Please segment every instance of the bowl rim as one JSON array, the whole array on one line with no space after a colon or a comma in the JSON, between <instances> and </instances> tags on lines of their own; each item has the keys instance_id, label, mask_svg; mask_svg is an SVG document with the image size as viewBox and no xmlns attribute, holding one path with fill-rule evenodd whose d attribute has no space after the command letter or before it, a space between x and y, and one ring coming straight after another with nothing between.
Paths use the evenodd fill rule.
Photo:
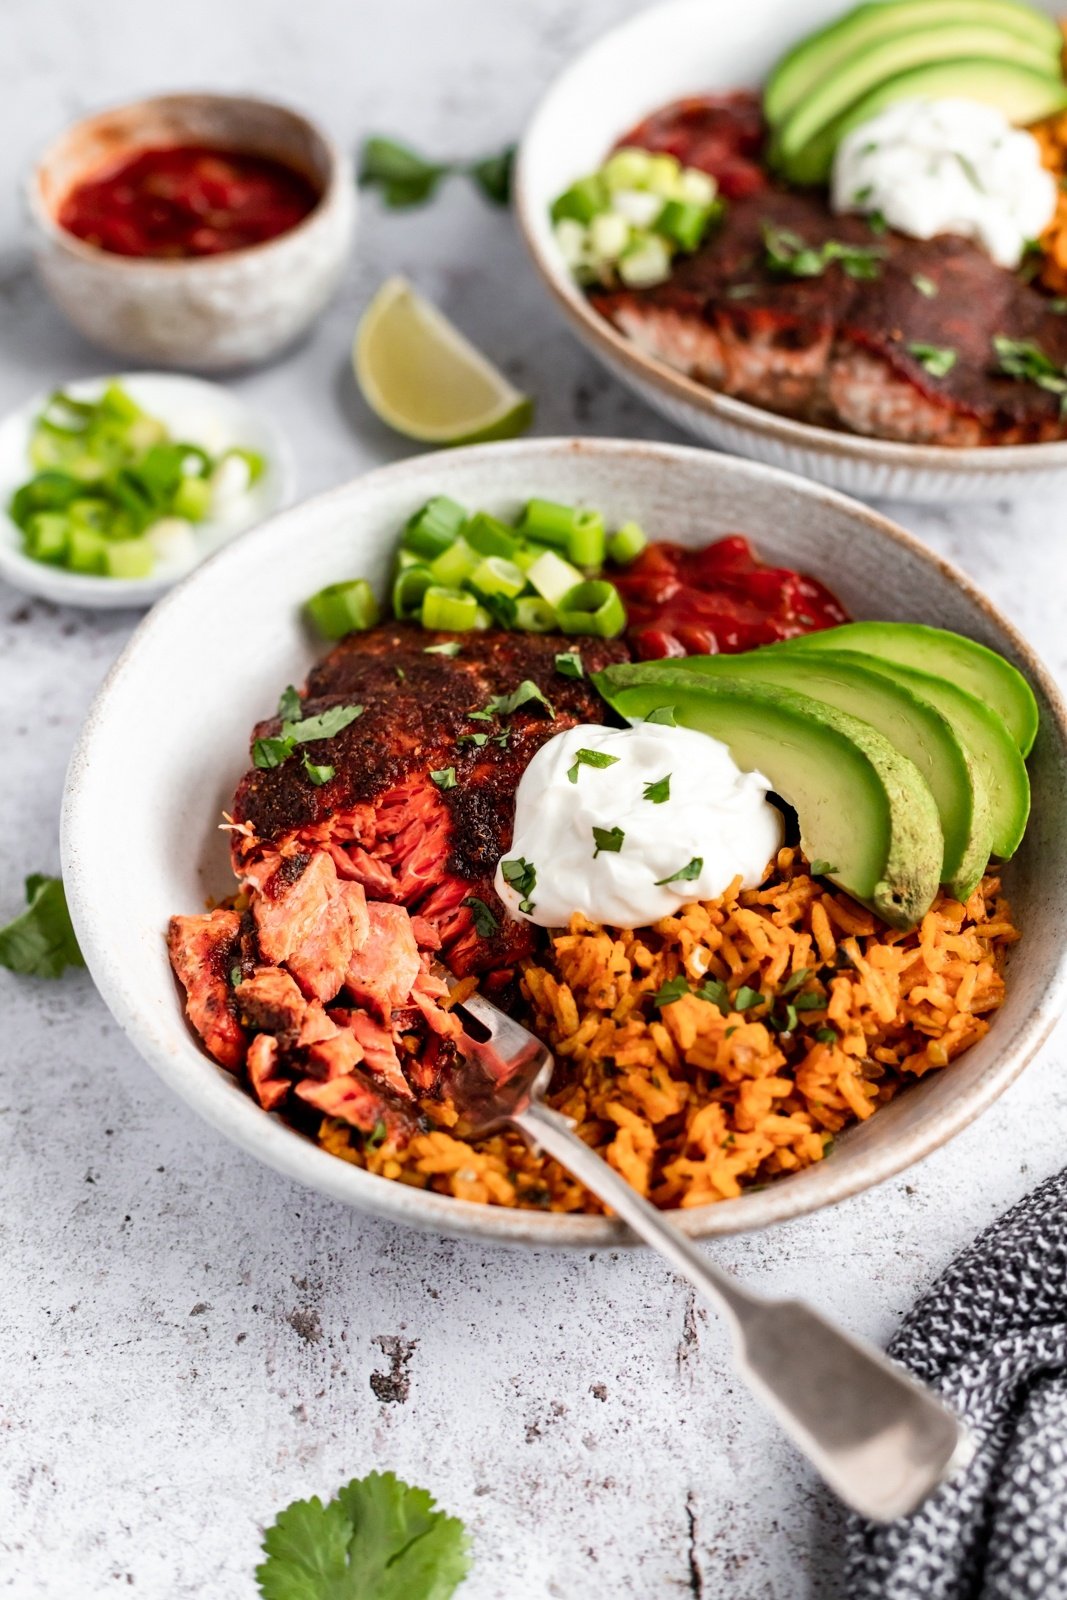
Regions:
<instances>
[{"instance_id":1,"label":"bowl rim","mask_svg":"<svg viewBox=\"0 0 1067 1600\"><path fill-rule=\"evenodd\" d=\"M205 581L213 563L233 560L236 549L261 533L266 523L237 537L182 580L140 623L98 690L74 748L67 771L61 813L61 867L75 930L98 991L132 1044L169 1087L232 1142L285 1175L360 1210L443 1235L542 1248L617 1248L641 1243L623 1225L602 1215L527 1211L463 1201L378 1177L335 1157L256 1105L219 1066L211 1075L191 1075L186 1061L156 1042L139 1014L139 997L125 986L121 965L94 935L92 883L85 884L79 860L92 857L92 820L83 812L83 779L91 768L96 726L106 718L113 689L138 670L139 654L169 606L182 603L185 590ZM783 492L847 512L864 531L933 566L977 608L1003 636L1048 702L1052 735L1067 749L1067 707L1050 672L1016 628L965 574L895 522L838 491L764 463L683 445L616 439L562 437L486 444L429 453L382 466L308 499L269 520L299 515L306 506L343 502L355 489L393 479L433 481L441 463L462 457L489 473L502 453L535 463L560 451L612 461L648 455L665 466L698 464L703 471L717 467L738 479L777 484ZM788 1177L742 1197L671 1213L672 1220L692 1239L750 1232L807 1215L884 1183L941 1147L972 1123L1016 1079L1049 1035L1067 999L1067 945L1060 947L1043 998L1002 1051L997 1063L960 1102L868 1159L866 1166L834 1181L831 1168L824 1192L792 1198ZM175 1028L186 1028L176 1000Z\"/></svg>"},{"instance_id":2,"label":"bowl rim","mask_svg":"<svg viewBox=\"0 0 1067 1600\"><path fill-rule=\"evenodd\" d=\"M151 605L218 552L199 560L188 573L172 578L115 578L79 572L37 561L0 539L0 577L21 591L56 603L94 609L134 609ZM288 438L274 419L231 387L200 374L170 369L140 368L74 378L62 388L76 390L113 381L126 384L159 379L225 394L228 403L250 418L270 440L270 464L276 488L273 506L248 532L292 507L297 489L296 459ZM52 391L41 391L0 416L0 429L18 416L42 409ZM13 526L5 507L0 507L0 522ZM243 535L234 533L220 548Z\"/></svg>"},{"instance_id":3,"label":"bowl rim","mask_svg":"<svg viewBox=\"0 0 1067 1600\"><path fill-rule=\"evenodd\" d=\"M190 270L203 274L275 248L308 230L333 206L342 183L351 183L350 161L324 127L306 113L282 101L257 95L214 90L178 90L109 104L73 120L51 138L32 163L23 183L24 200L32 222L50 242L83 262L132 273L174 274ZM213 255L176 257L126 256L91 245L61 226L43 196L44 171L63 143L80 130L121 112L143 114L150 108L191 100L209 101L256 108L285 117L298 124L322 146L326 161L326 178L313 208L292 227L268 239Z\"/></svg>"},{"instance_id":4,"label":"bowl rim","mask_svg":"<svg viewBox=\"0 0 1067 1600\"><path fill-rule=\"evenodd\" d=\"M604 32L573 58L545 89L524 129L517 151L513 192L518 231L537 274L574 330L611 365L621 365L633 378L652 387L665 399L688 406L714 421L759 436L780 447L902 471L941 471L978 479L1011 471L1044 471L1067 468L1067 439L1023 445L962 447L911 444L825 427L788 417L710 388L643 351L592 308L558 262L543 248L538 226L540 207L531 194L529 174L534 147L553 126L557 102L572 79L586 72L601 51L611 49L622 36L647 32L652 49L665 12L692 10L692 0L663 0ZM714 23L713 8L703 7L709 29Z\"/></svg>"}]
</instances>

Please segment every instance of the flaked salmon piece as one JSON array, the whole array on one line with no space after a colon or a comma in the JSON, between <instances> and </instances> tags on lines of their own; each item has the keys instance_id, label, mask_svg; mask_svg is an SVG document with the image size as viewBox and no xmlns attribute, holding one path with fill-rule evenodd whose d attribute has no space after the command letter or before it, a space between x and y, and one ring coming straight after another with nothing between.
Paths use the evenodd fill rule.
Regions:
<instances>
[{"instance_id":1,"label":"flaked salmon piece","mask_svg":"<svg viewBox=\"0 0 1067 1600\"><path fill-rule=\"evenodd\" d=\"M327 1081L349 1074L364 1058L364 1052L352 1029L339 1029L335 1026L332 1036L315 1041L308 1049L308 1065L313 1077Z\"/></svg>"},{"instance_id":2,"label":"flaked salmon piece","mask_svg":"<svg viewBox=\"0 0 1067 1600\"><path fill-rule=\"evenodd\" d=\"M462 1034L463 1028L460 1018L449 1010L443 1008L442 1003L449 997L446 983L434 973L422 971L412 987L411 999L431 1030L443 1038L458 1040Z\"/></svg>"},{"instance_id":3,"label":"flaked salmon piece","mask_svg":"<svg viewBox=\"0 0 1067 1600\"><path fill-rule=\"evenodd\" d=\"M259 1033L253 1039L248 1048L246 1063L249 1080L259 1104L268 1111L275 1109L287 1096L292 1088L292 1082L278 1071L279 1046L277 1039L267 1033Z\"/></svg>"},{"instance_id":4,"label":"flaked salmon piece","mask_svg":"<svg viewBox=\"0 0 1067 1600\"><path fill-rule=\"evenodd\" d=\"M339 1031L337 1025L328 1015L320 1002L312 1001L307 1004L306 1014L296 1041L298 1048L308 1048L317 1043L335 1038Z\"/></svg>"},{"instance_id":5,"label":"flaked salmon piece","mask_svg":"<svg viewBox=\"0 0 1067 1600\"><path fill-rule=\"evenodd\" d=\"M235 911L221 908L205 914L171 917L168 929L168 950L173 969L185 991L187 1018L214 1059L232 1072L239 1068L245 1056L246 1035L237 1018L229 975L232 967L240 960L240 915Z\"/></svg>"},{"instance_id":6,"label":"flaked salmon piece","mask_svg":"<svg viewBox=\"0 0 1067 1600\"><path fill-rule=\"evenodd\" d=\"M410 1099L414 1096L402 1069L392 1032L365 1011L337 1009L330 1014L341 1029L350 1029L362 1048L366 1067L402 1099Z\"/></svg>"},{"instance_id":7,"label":"flaked salmon piece","mask_svg":"<svg viewBox=\"0 0 1067 1600\"><path fill-rule=\"evenodd\" d=\"M369 931L367 939L353 955L345 975L345 986L358 1005L369 1007L384 1023L388 1021L393 1010L407 1002L415 982L423 968L410 917L404 907L380 902L368 905Z\"/></svg>"},{"instance_id":8,"label":"flaked salmon piece","mask_svg":"<svg viewBox=\"0 0 1067 1600\"><path fill-rule=\"evenodd\" d=\"M281 1034L296 1038L304 1023L309 1007L293 977L280 967L261 967L235 987L234 995L242 1021L262 1034Z\"/></svg>"},{"instance_id":9,"label":"flaked salmon piece","mask_svg":"<svg viewBox=\"0 0 1067 1600\"><path fill-rule=\"evenodd\" d=\"M260 950L267 962L287 966L306 995L326 1002L338 993L353 954L366 941L369 925L365 893L359 883L339 881L332 857L324 850L284 857L253 902L253 913Z\"/></svg>"},{"instance_id":10,"label":"flaked salmon piece","mask_svg":"<svg viewBox=\"0 0 1067 1600\"><path fill-rule=\"evenodd\" d=\"M379 1133L384 1128L385 1137L398 1147L406 1145L418 1126L415 1116L393 1102L377 1089L359 1069L348 1074L319 1083L309 1079L297 1084L295 1092L299 1098L325 1115L343 1120L366 1134Z\"/></svg>"}]
</instances>

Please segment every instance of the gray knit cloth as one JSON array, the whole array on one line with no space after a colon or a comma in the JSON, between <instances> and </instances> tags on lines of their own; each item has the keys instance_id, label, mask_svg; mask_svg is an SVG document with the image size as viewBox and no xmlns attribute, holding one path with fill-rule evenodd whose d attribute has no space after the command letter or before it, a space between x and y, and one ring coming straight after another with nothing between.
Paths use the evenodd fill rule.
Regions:
<instances>
[{"instance_id":1,"label":"gray knit cloth","mask_svg":"<svg viewBox=\"0 0 1067 1600\"><path fill-rule=\"evenodd\" d=\"M921 1379L930 1383L966 1418L978 1447L974 1463L909 1517L883 1527L854 1520L849 1531L845 1593L849 1600L1067 1600L1067 1172L1047 1181L996 1222L963 1252L907 1317L889 1352Z\"/></svg>"}]
</instances>

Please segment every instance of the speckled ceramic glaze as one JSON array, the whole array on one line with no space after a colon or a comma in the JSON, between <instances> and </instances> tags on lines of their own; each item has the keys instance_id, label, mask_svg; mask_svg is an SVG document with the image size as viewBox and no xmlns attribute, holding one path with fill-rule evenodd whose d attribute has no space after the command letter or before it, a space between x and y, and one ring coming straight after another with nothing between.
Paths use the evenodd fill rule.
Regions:
<instances>
[{"instance_id":1,"label":"speckled ceramic glaze","mask_svg":"<svg viewBox=\"0 0 1067 1600\"><path fill-rule=\"evenodd\" d=\"M146 362L206 371L233 368L267 359L295 340L324 307L336 288L351 243L356 203L351 164L308 119L282 106L242 96L189 94L164 96L105 111L72 126L46 150L28 179L27 198L36 260L53 298L82 334L108 351ZM275 156L307 174L322 193L318 205L296 228L261 244L215 256L175 260L139 260L97 250L61 228L54 217L71 185L109 161L145 146L192 143Z\"/></svg>"},{"instance_id":2,"label":"speckled ceramic glaze","mask_svg":"<svg viewBox=\"0 0 1067 1600\"><path fill-rule=\"evenodd\" d=\"M286 682L301 683L317 650L300 623L299 601L327 583L361 572L385 593L399 527L434 492L508 516L531 494L601 506L611 522L635 517L653 535L697 546L732 530L750 534L763 554L828 580L853 615L928 622L961 631L1004 653L1029 675L1043 719L1030 764L1034 810L1024 844L1005 875L1025 942L1009 973L1008 998L986 1038L946 1071L931 1073L864 1124L845 1132L826 1161L739 1199L679 1213L680 1225L696 1237L758 1228L833 1203L890 1177L959 1132L1001 1093L1042 1043L1063 1003L1067 965L1061 929L1067 894L1067 713L1049 676L1011 627L967 580L894 524L833 492L762 466L694 449L613 441L551 440L481 446L397 463L301 505L228 545L157 606L140 627L99 692L70 764L63 814L63 873L78 938L103 999L146 1060L202 1116L266 1163L346 1203L429 1229L525 1245L598 1246L629 1241L608 1219L490 1208L381 1180L329 1155L261 1109L200 1050L187 1027L163 943L167 920L233 888L220 816L246 766L249 730L275 703ZM161 685L180 682L183 691L161 703Z\"/></svg>"},{"instance_id":3,"label":"speckled ceramic glaze","mask_svg":"<svg viewBox=\"0 0 1067 1600\"><path fill-rule=\"evenodd\" d=\"M955 450L877 440L794 421L714 391L649 356L592 310L566 269L553 238L549 210L552 200L580 175L597 167L620 137L646 114L680 96L760 85L783 49L846 9L843 0L747 0L742 6L712 5L705 0L672 0L646 11L607 34L568 66L542 100L522 140L516 172L516 210L530 255L555 302L580 339L613 374L674 423L704 443L746 455L862 496L942 501L1049 492L1067 484L1067 441L1036 445Z\"/></svg>"}]
</instances>

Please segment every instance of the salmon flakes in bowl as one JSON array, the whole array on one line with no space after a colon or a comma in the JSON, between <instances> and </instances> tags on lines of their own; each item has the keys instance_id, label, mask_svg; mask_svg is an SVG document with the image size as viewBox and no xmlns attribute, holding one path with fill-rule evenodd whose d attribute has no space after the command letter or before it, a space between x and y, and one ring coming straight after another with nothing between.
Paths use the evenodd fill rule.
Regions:
<instances>
[{"instance_id":1,"label":"salmon flakes in bowl","mask_svg":"<svg viewBox=\"0 0 1067 1600\"><path fill-rule=\"evenodd\" d=\"M762 888L742 891L737 883L717 901L691 904L647 929L610 930L576 916L523 971L527 1024L550 1045L558 1062L547 1101L639 1191L663 1208L689 1208L740 1196L744 1188L820 1162L842 1129L867 1119L908 1083L946 1065L988 1033L988 1017L1004 1003L1004 955L1018 937L997 875L987 875L964 905L941 894L917 929L900 933L815 878L797 850L784 848ZM439 1101L422 1108L439 1126L399 1149L387 1141L370 1150L342 1122L326 1119L318 1136L325 1149L383 1176L480 1203L578 1212L598 1205L567 1172L510 1131L470 1145L447 1132L453 1118Z\"/></svg>"}]
</instances>

